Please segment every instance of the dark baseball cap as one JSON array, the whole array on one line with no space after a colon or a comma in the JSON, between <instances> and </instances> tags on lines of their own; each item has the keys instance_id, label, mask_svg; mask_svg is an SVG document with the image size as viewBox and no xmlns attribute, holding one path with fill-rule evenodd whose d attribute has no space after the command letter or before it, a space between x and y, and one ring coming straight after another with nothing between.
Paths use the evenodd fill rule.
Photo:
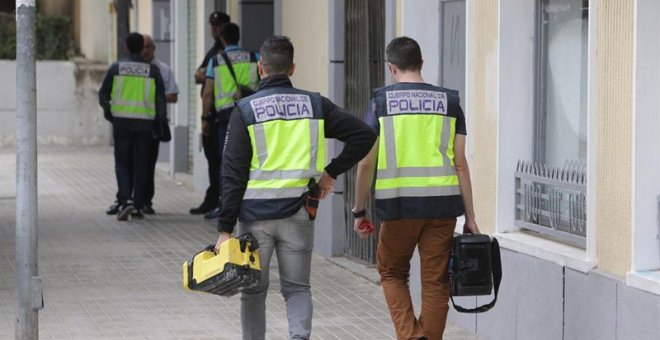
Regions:
<instances>
[{"instance_id":1,"label":"dark baseball cap","mask_svg":"<svg viewBox=\"0 0 660 340\"><path fill-rule=\"evenodd\" d=\"M230 22L230 16L223 12L218 11L214 11L209 17L209 24L213 25L214 26L221 26L222 24Z\"/></svg>"}]
</instances>

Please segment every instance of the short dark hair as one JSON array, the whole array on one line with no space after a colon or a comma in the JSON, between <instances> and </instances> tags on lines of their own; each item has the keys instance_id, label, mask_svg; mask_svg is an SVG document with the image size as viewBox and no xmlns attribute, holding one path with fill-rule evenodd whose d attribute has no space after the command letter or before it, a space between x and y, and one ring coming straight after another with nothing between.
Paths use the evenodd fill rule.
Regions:
<instances>
[{"instance_id":1,"label":"short dark hair","mask_svg":"<svg viewBox=\"0 0 660 340\"><path fill-rule=\"evenodd\" d=\"M399 69L403 71L417 71L421 70L423 61L422 62L422 57L420 45L413 39L405 36L393 39L387 46L386 51L386 58L388 62L394 65Z\"/></svg>"},{"instance_id":2,"label":"short dark hair","mask_svg":"<svg viewBox=\"0 0 660 340\"><path fill-rule=\"evenodd\" d=\"M136 32L132 32L127 35L125 39L125 43L129 52L133 54L135 54L139 53L143 50L144 44L144 37L140 34Z\"/></svg>"},{"instance_id":3,"label":"short dark hair","mask_svg":"<svg viewBox=\"0 0 660 340\"><path fill-rule=\"evenodd\" d=\"M209 24L213 26L220 26L231 21L230 16L223 12L218 11L214 11L209 17Z\"/></svg>"},{"instance_id":4,"label":"short dark hair","mask_svg":"<svg viewBox=\"0 0 660 340\"><path fill-rule=\"evenodd\" d=\"M220 35L228 45L238 45L240 38L240 30L239 26L233 23L226 23L221 26L220 31Z\"/></svg>"},{"instance_id":5,"label":"short dark hair","mask_svg":"<svg viewBox=\"0 0 660 340\"><path fill-rule=\"evenodd\" d=\"M260 49L261 63L266 73L271 74L287 74L293 65L294 48L289 38L285 36L271 36L265 40Z\"/></svg>"}]
</instances>

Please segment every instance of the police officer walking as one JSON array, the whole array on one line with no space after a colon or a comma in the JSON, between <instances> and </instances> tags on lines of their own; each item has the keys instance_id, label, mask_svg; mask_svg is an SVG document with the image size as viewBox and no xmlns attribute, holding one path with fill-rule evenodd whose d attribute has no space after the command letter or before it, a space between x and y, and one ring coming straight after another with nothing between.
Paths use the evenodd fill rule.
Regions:
<instances>
[{"instance_id":1,"label":"police officer walking","mask_svg":"<svg viewBox=\"0 0 660 340\"><path fill-rule=\"evenodd\" d=\"M256 91L259 83L259 76L257 68L258 53L251 52L239 47L240 33L239 26L233 23L226 23L220 27L220 39L225 47L224 51L209 60L206 83L204 87L203 98L203 112L211 112L215 108L220 161L218 169L222 169L222 158L229 118L234 106L234 102L244 96L248 96ZM203 123L203 134L208 135L212 123L212 116L207 114ZM208 213L205 217L210 219L219 217L221 199L219 205L213 211ZM219 179L220 188L222 186L222 170L217 175Z\"/></svg>"},{"instance_id":2,"label":"police officer walking","mask_svg":"<svg viewBox=\"0 0 660 340\"><path fill-rule=\"evenodd\" d=\"M465 214L464 232L478 234L479 230L475 221L470 176L465 154L466 134L465 118L459 102L458 92L425 83L421 76L422 60L421 49L415 40L407 37L399 37L390 42L386 50L386 56L395 84L375 90L366 121L379 133L379 140L367 156L359 163L356 182L356 201L353 213L355 220L354 229L364 238L372 231L361 227L367 219L365 205L368 198L376 170L375 193L377 215L382 220L377 251L377 264L385 296L396 331L398 339L419 339L442 340L448 310L449 288L448 263L457 216ZM418 246L421 261L422 307L419 319L415 318L408 285L411 256Z\"/></svg>"},{"instance_id":3,"label":"police officer walking","mask_svg":"<svg viewBox=\"0 0 660 340\"><path fill-rule=\"evenodd\" d=\"M218 224L219 236L216 247L229 238L238 219L237 233L251 232L260 244L261 277L258 286L243 292L241 298L241 319L243 339L264 339L266 328L266 296L269 284L269 268L273 251L277 254L281 288L285 301L291 339L310 339L312 317L312 301L310 289L310 272L314 234L313 220L315 204L304 205L309 194L319 199L327 197L333 189L336 177L350 168L368 153L376 138L375 133L364 123L319 94L294 88L289 78L294 73L293 46L288 38L274 35L264 42L260 50L259 71L262 77L257 93L240 101L231 113L223 166L222 208ZM335 138L346 143L342 152L327 165L325 161L325 138Z\"/></svg>"},{"instance_id":4,"label":"police officer walking","mask_svg":"<svg viewBox=\"0 0 660 340\"><path fill-rule=\"evenodd\" d=\"M140 54L143 50L144 42L143 36L137 33L130 33L124 41L130 54L128 58L113 64L107 72L99 92L99 104L103 109L105 118L113 124L113 128L115 163L115 169L118 186L117 200L119 204L117 216L118 220L125 221L136 210L132 217L137 218L143 217L141 210L146 202L146 195L148 172L148 162L153 133L157 120L166 120L166 113L164 87L160 73L157 67L148 63Z\"/></svg>"}]
</instances>

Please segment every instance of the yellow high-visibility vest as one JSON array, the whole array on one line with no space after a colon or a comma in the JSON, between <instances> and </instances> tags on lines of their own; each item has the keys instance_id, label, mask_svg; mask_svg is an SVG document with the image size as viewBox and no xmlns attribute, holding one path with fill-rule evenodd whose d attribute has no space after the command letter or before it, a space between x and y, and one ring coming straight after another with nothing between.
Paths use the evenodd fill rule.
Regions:
<instances>
[{"instance_id":1,"label":"yellow high-visibility vest","mask_svg":"<svg viewBox=\"0 0 660 340\"><path fill-rule=\"evenodd\" d=\"M227 51L226 54L231 63L236 77L235 81L221 54L216 55L216 66L214 69L214 105L217 112L224 109L234 107L235 96L238 91L238 86L244 86L256 91L258 86L259 78L256 61L252 53L242 50Z\"/></svg>"},{"instance_id":2,"label":"yellow high-visibility vest","mask_svg":"<svg viewBox=\"0 0 660 340\"><path fill-rule=\"evenodd\" d=\"M454 165L454 147L456 118L447 115L447 100L445 92L422 90L411 86L410 90L404 87L395 91L385 91L381 93L384 111L377 114L380 125L379 151L377 166L377 177L375 185L375 196L376 200L406 197L431 197L460 195L458 179Z\"/></svg>"},{"instance_id":3,"label":"yellow high-visibility vest","mask_svg":"<svg viewBox=\"0 0 660 340\"><path fill-rule=\"evenodd\" d=\"M150 64L141 62L118 62L119 72L113 79L111 97L111 113L113 117L129 119L154 120L156 115L155 101L156 89L155 78L150 77Z\"/></svg>"},{"instance_id":4,"label":"yellow high-visibility vest","mask_svg":"<svg viewBox=\"0 0 660 340\"><path fill-rule=\"evenodd\" d=\"M325 134L321 95L292 88L276 88L261 91L245 100L241 100L238 104L249 135L252 152L249 177L241 206L241 215L251 220L270 219L294 213L301 207L300 200L308 190L310 179L318 180L326 165L325 154Z\"/></svg>"}]
</instances>

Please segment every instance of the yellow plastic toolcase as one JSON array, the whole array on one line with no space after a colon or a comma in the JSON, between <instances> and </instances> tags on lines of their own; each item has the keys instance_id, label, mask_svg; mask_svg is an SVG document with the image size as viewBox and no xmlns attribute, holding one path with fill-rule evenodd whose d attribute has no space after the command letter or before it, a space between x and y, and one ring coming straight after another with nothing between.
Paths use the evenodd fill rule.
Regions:
<instances>
[{"instance_id":1,"label":"yellow plastic toolcase","mask_svg":"<svg viewBox=\"0 0 660 340\"><path fill-rule=\"evenodd\" d=\"M260 269L258 243L252 234L247 233L237 238L231 238L221 244L219 253L214 253L214 245L211 245L202 251L194 255L191 260L187 261L183 264L183 287L188 290L205 292L217 295L229 297L258 284L260 276Z\"/></svg>"}]
</instances>

